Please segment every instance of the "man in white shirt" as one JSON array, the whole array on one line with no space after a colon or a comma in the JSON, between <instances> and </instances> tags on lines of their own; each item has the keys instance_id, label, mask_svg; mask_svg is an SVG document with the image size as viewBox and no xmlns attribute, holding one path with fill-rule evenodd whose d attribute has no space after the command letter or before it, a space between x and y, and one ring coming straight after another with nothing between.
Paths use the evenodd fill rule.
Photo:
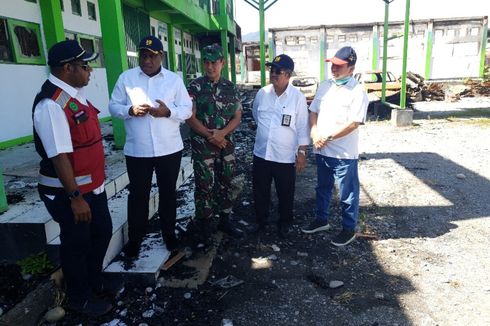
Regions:
<instances>
[{"instance_id":1,"label":"man in white shirt","mask_svg":"<svg viewBox=\"0 0 490 326\"><path fill-rule=\"evenodd\" d=\"M87 53L75 40L66 40L53 45L48 52L48 62L51 73L34 100L33 109L34 139L36 150L41 157L38 189L41 198L50 214L60 227L60 259L67 290L67 308L94 318L111 311L112 305L99 297L109 288L102 281L101 274L103 261L112 233L112 222L107 203L107 198L104 188L104 155L101 132L97 116L99 112L84 96L83 89L88 83L92 69L88 63L97 58L97 54Z\"/></svg>"},{"instance_id":2,"label":"man in white shirt","mask_svg":"<svg viewBox=\"0 0 490 326\"><path fill-rule=\"evenodd\" d=\"M359 125L365 122L368 103L367 95L362 86L352 77L357 57L353 48L348 46L338 50L334 57L326 60L332 64L331 68L333 79L322 82L310 107L310 122L311 132L317 164L316 217L308 226L301 230L309 234L329 229L328 219L329 215L328 211L333 189L335 182L339 184L339 193L342 216L342 231L331 240L331 244L338 246L347 245L355 239L358 218L360 189L358 174L358 151Z\"/></svg>"},{"instance_id":3,"label":"man in white shirt","mask_svg":"<svg viewBox=\"0 0 490 326\"><path fill-rule=\"evenodd\" d=\"M159 212L162 234L168 250L172 251L177 249L178 243L175 234L176 208L176 183L180 166L183 143L180 132L180 125L192 115L192 103L182 80L178 75L162 67L163 46L160 40L151 35L142 39L139 45L139 66L123 72L115 85L109 105L110 114L114 117L123 119L126 131L126 141L124 149L129 180L128 215L128 225L129 241L124 250L129 257L138 257L141 241L147 231L149 210L149 197L153 172L155 170L159 194Z\"/></svg>"},{"instance_id":4,"label":"man in white shirt","mask_svg":"<svg viewBox=\"0 0 490 326\"><path fill-rule=\"evenodd\" d=\"M293 219L293 208L296 172L302 171L306 164L306 149L309 142L308 113L306 100L303 94L288 82L294 70L294 62L289 56L282 54L275 57L273 61L265 64L270 67L270 80L271 84L264 87L257 93L253 105L253 116L257 126L253 163L253 189L255 206L256 224L251 231L262 230L268 218L270 201L272 180L274 180L278 199L279 208L278 235L282 238L287 238Z\"/></svg>"}]
</instances>

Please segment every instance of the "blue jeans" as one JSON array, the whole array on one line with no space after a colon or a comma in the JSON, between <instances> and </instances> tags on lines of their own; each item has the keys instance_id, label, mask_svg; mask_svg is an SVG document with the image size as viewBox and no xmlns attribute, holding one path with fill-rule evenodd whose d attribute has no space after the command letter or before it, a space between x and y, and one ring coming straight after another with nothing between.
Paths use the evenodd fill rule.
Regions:
<instances>
[{"instance_id":1,"label":"blue jeans","mask_svg":"<svg viewBox=\"0 0 490 326\"><path fill-rule=\"evenodd\" d=\"M358 159L339 159L316 154L317 170L316 205L316 218L327 223L328 219L328 212L334 186L334 182L338 184L342 216L342 225L345 230L355 230L358 221L359 201L360 187L358 173Z\"/></svg>"}]
</instances>

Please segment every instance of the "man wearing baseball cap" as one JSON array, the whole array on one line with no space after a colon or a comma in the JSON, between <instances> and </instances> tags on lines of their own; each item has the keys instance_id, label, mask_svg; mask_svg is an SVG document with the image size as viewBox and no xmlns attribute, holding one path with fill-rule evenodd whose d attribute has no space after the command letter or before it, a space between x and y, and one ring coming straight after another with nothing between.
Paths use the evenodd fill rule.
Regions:
<instances>
[{"instance_id":1,"label":"man wearing baseball cap","mask_svg":"<svg viewBox=\"0 0 490 326\"><path fill-rule=\"evenodd\" d=\"M53 45L48 52L48 62L51 73L34 100L33 109L34 139L36 150L41 157L38 189L41 198L50 214L60 227L60 260L66 286L68 308L91 317L96 317L111 311L111 303L99 298L108 287L102 282L101 273L103 260L112 234L112 222L107 203L107 198L104 188L104 154L101 132L97 116L99 112L84 96L83 89L88 84L92 69L88 63L97 58L97 54L87 53L75 40L66 40Z\"/></svg>"},{"instance_id":2,"label":"man wearing baseball cap","mask_svg":"<svg viewBox=\"0 0 490 326\"><path fill-rule=\"evenodd\" d=\"M205 75L194 80L188 85L188 91L193 101L193 112L191 118L186 121L191 128L191 143L195 182L195 204L196 208L193 232L199 235L199 242L207 243L214 232L212 219L215 214L219 215L218 229L233 237L238 238L243 236L243 231L233 226L230 216L233 205L232 183L235 169L235 144L233 132L239 125L241 120L241 104L239 94L235 85L221 76L221 72L226 62L223 56L223 50L219 44L213 44L203 48L201 52L203 60Z\"/></svg>"},{"instance_id":3,"label":"man wearing baseball cap","mask_svg":"<svg viewBox=\"0 0 490 326\"><path fill-rule=\"evenodd\" d=\"M306 150L309 143L308 126L308 112L305 96L296 88L289 83L291 77L294 70L294 62L288 55L282 54L265 64L270 68L270 84L260 89L254 100L253 107L253 116L257 126L254 148L253 167L253 187L256 223L249 231L261 231L267 222L269 211L272 179L274 180L278 199L279 218L277 224L278 237L287 238L293 222L293 208L296 172L302 171L306 164Z\"/></svg>"},{"instance_id":4,"label":"man wearing baseball cap","mask_svg":"<svg viewBox=\"0 0 490 326\"><path fill-rule=\"evenodd\" d=\"M362 86L352 77L357 59L356 53L352 47L347 46L338 50L334 56L326 61L331 63L332 78L321 83L309 108L311 133L317 163L316 218L307 226L301 230L308 234L329 230L329 206L335 182L339 184L339 193L342 216L342 231L332 238L331 244L337 246L347 245L355 239L358 218L360 189L358 174L358 144L359 133L358 128L365 120L368 103L367 95Z\"/></svg>"},{"instance_id":5,"label":"man wearing baseball cap","mask_svg":"<svg viewBox=\"0 0 490 326\"><path fill-rule=\"evenodd\" d=\"M177 250L179 243L175 234L176 210L176 185L181 159L183 144L180 132L180 125L191 116L192 104L182 80L177 74L162 67L163 45L159 39L153 36L147 36L139 42L139 66L128 70L121 74L114 88L109 105L109 109L112 116L123 120L126 132L126 140L124 151L129 180L128 213L128 231L129 241L124 249L126 255L134 258L138 257L141 243L147 232L149 213L149 200L153 173L155 170L159 194L159 205L158 212L163 239L169 251Z\"/></svg>"}]
</instances>

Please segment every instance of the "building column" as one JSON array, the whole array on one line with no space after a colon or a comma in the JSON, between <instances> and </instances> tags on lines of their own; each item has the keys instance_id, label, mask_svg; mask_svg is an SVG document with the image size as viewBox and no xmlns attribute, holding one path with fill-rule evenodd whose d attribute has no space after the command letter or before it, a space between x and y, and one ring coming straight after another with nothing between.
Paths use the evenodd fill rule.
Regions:
<instances>
[{"instance_id":1,"label":"building column","mask_svg":"<svg viewBox=\"0 0 490 326\"><path fill-rule=\"evenodd\" d=\"M431 75L432 67L432 61L433 39L433 20L430 20L427 27L426 43L425 45L426 49L425 66L425 72L424 76L425 80L430 79Z\"/></svg>"},{"instance_id":2,"label":"building column","mask_svg":"<svg viewBox=\"0 0 490 326\"><path fill-rule=\"evenodd\" d=\"M372 39L373 43L372 54L372 70L376 70L378 69L379 59L379 36L378 25L375 24L373 27Z\"/></svg>"},{"instance_id":3,"label":"building column","mask_svg":"<svg viewBox=\"0 0 490 326\"><path fill-rule=\"evenodd\" d=\"M275 39L275 32L270 32L272 33L268 33L269 38L268 41L268 46L269 62L272 62L273 58L276 56Z\"/></svg>"},{"instance_id":4,"label":"building column","mask_svg":"<svg viewBox=\"0 0 490 326\"><path fill-rule=\"evenodd\" d=\"M242 51L240 54L239 61L240 59L240 72L241 76L240 76L242 84L247 82L246 75L247 77L247 67L244 53L246 49L242 49Z\"/></svg>"},{"instance_id":5,"label":"building column","mask_svg":"<svg viewBox=\"0 0 490 326\"><path fill-rule=\"evenodd\" d=\"M169 70L176 72L176 62L175 41L175 35L174 28L172 24L167 24L168 36L168 45L169 65Z\"/></svg>"},{"instance_id":6,"label":"building column","mask_svg":"<svg viewBox=\"0 0 490 326\"><path fill-rule=\"evenodd\" d=\"M60 2L59 0L40 0L40 4L41 14L46 45L48 49L55 44L61 41L65 40L65 36L64 27Z\"/></svg>"},{"instance_id":7,"label":"building column","mask_svg":"<svg viewBox=\"0 0 490 326\"><path fill-rule=\"evenodd\" d=\"M6 196L5 187L3 177L3 173L0 166L0 214L8 209L8 206Z\"/></svg>"},{"instance_id":8,"label":"building column","mask_svg":"<svg viewBox=\"0 0 490 326\"><path fill-rule=\"evenodd\" d=\"M233 35L230 39L230 60L231 80L235 85L236 83L236 59L235 42L235 38Z\"/></svg>"},{"instance_id":9,"label":"building column","mask_svg":"<svg viewBox=\"0 0 490 326\"><path fill-rule=\"evenodd\" d=\"M102 39L104 51L104 59L109 93L111 93L115 85L120 74L124 71L128 69L127 56L127 51L125 41L125 34L122 4L122 0L105 0L98 1L101 29L103 37ZM113 127L113 131L116 148L123 148L125 141L125 131L123 121L120 119L112 118Z\"/></svg>"},{"instance_id":10,"label":"building column","mask_svg":"<svg viewBox=\"0 0 490 326\"><path fill-rule=\"evenodd\" d=\"M220 31L221 37L221 45L223 49L223 54L226 62L222 70L222 75L225 79L230 80L229 73L228 65L229 61L229 53L228 48L229 50L228 39L228 33L226 29Z\"/></svg>"},{"instance_id":11,"label":"building column","mask_svg":"<svg viewBox=\"0 0 490 326\"><path fill-rule=\"evenodd\" d=\"M185 45L184 47L185 41L184 32L181 28L181 53L182 71L182 78L185 85L187 85L187 67L186 60Z\"/></svg>"},{"instance_id":12,"label":"building column","mask_svg":"<svg viewBox=\"0 0 490 326\"><path fill-rule=\"evenodd\" d=\"M480 50L481 52L480 62L479 77L482 78L484 77L486 60L486 51L488 32L488 17L484 17L482 21L482 37Z\"/></svg>"},{"instance_id":13,"label":"building column","mask_svg":"<svg viewBox=\"0 0 490 326\"><path fill-rule=\"evenodd\" d=\"M319 38L320 46L320 51L319 55L320 61L320 72L319 79L320 77L320 82L324 80L325 80L326 62L325 63L326 57L326 31L324 27L321 27L320 32Z\"/></svg>"}]
</instances>

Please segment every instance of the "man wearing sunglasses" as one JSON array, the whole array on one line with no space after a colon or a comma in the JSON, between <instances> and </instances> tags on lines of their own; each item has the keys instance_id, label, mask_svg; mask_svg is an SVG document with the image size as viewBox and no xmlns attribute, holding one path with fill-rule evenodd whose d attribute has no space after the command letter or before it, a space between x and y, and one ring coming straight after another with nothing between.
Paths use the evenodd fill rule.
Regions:
<instances>
[{"instance_id":1,"label":"man wearing sunglasses","mask_svg":"<svg viewBox=\"0 0 490 326\"><path fill-rule=\"evenodd\" d=\"M107 198L104 188L104 155L101 132L97 116L99 112L85 97L83 90L89 81L91 70L88 63L97 58L97 54L87 53L74 39L57 43L48 51L48 62L51 73L34 100L33 109L34 139L36 149L41 157L39 183L38 187L40 196L50 214L60 227L60 259L66 285L68 301L68 308L92 317L100 316L111 310L111 304L100 298L108 286L102 283L101 274L102 264L112 233L112 223L107 203Z\"/></svg>"},{"instance_id":2,"label":"man wearing sunglasses","mask_svg":"<svg viewBox=\"0 0 490 326\"><path fill-rule=\"evenodd\" d=\"M331 239L331 244L335 246L345 246L355 239L358 217L360 188L358 174L358 159L359 125L365 122L368 103L367 95L362 86L352 77L357 59L356 53L352 47L347 46L338 50L333 58L327 59L331 64L332 79L323 82L318 89L314 99L310 106L310 120L311 132L317 164L316 213L316 218L307 226L301 230L308 234L328 230L329 206L335 182L338 183L341 210L342 214L342 231Z\"/></svg>"},{"instance_id":3,"label":"man wearing sunglasses","mask_svg":"<svg viewBox=\"0 0 490 326\"><path fill-rule=\"evenodd\" d=\"M195 202L196 208L193 232L199 235L200 241L205 243L209 241L213 232L213 218L215 214L219 215L218 229L233 237L238 238L243 237L243 232L231 224L230 215L233 206L232 193L232 184L235 168L235 146L233 131L239 126L241 118L241 105L238 91L233 83L221 77L221 72L225 63L221 46L214 44L202 48L202 53L205 76L193 80L188 87L189 94L193 100L193 112L191 118L186 121L191 128L191 142L195 182Z\"/></svg>"},{"instance_id":4,"label":"man wearing sunglasses","mask_svg":"<svg viewBox=\"0 0 490 326\"><path fill-rule=\"evenodd\" d=\"M176 184L180 167L183 144L180 132L180 125L192 115L192 103L180 76L162 67L163 45L159 39L153 36L147 36L139 42L139 66L128 70L121 74L114 88L109 105L109 109L112 116L123 120L126 132L126 140L124 151L129 180L128 213L128 232L129 240L124 250L126 256L134 258L138 257L141 243L147 232L149 213L149 201L153 172L155 171L159 194L159 203L158 212L162 235L169 252L178 249L179 243L175 234L176 212Z\"/></svg>"},{"instance_id":5,"label":"man wearing sunglasses","mask_svg":"<svg viewBox=\"0 0 490 326\"><path fill-rule=\"evenodd\" d=\"M285 239L288 235L293 221L293 208L296 172L302 171L306 164L306 150L309 143L308 114L305 96L296 88L289 83L290 79L294 70L294 62L289 56L282 54L275 57L272 62L266 63L270 68L270 80L271 84L264 87L257 93L253 105L253 116L257 126L253 163L253 188L256 220L256 224L250 229L253 232L262 230L266 224L269 213L272 180L274 180L278 199L279 218L278 223L278 236Z\"/></svg>"}]
</instances>

